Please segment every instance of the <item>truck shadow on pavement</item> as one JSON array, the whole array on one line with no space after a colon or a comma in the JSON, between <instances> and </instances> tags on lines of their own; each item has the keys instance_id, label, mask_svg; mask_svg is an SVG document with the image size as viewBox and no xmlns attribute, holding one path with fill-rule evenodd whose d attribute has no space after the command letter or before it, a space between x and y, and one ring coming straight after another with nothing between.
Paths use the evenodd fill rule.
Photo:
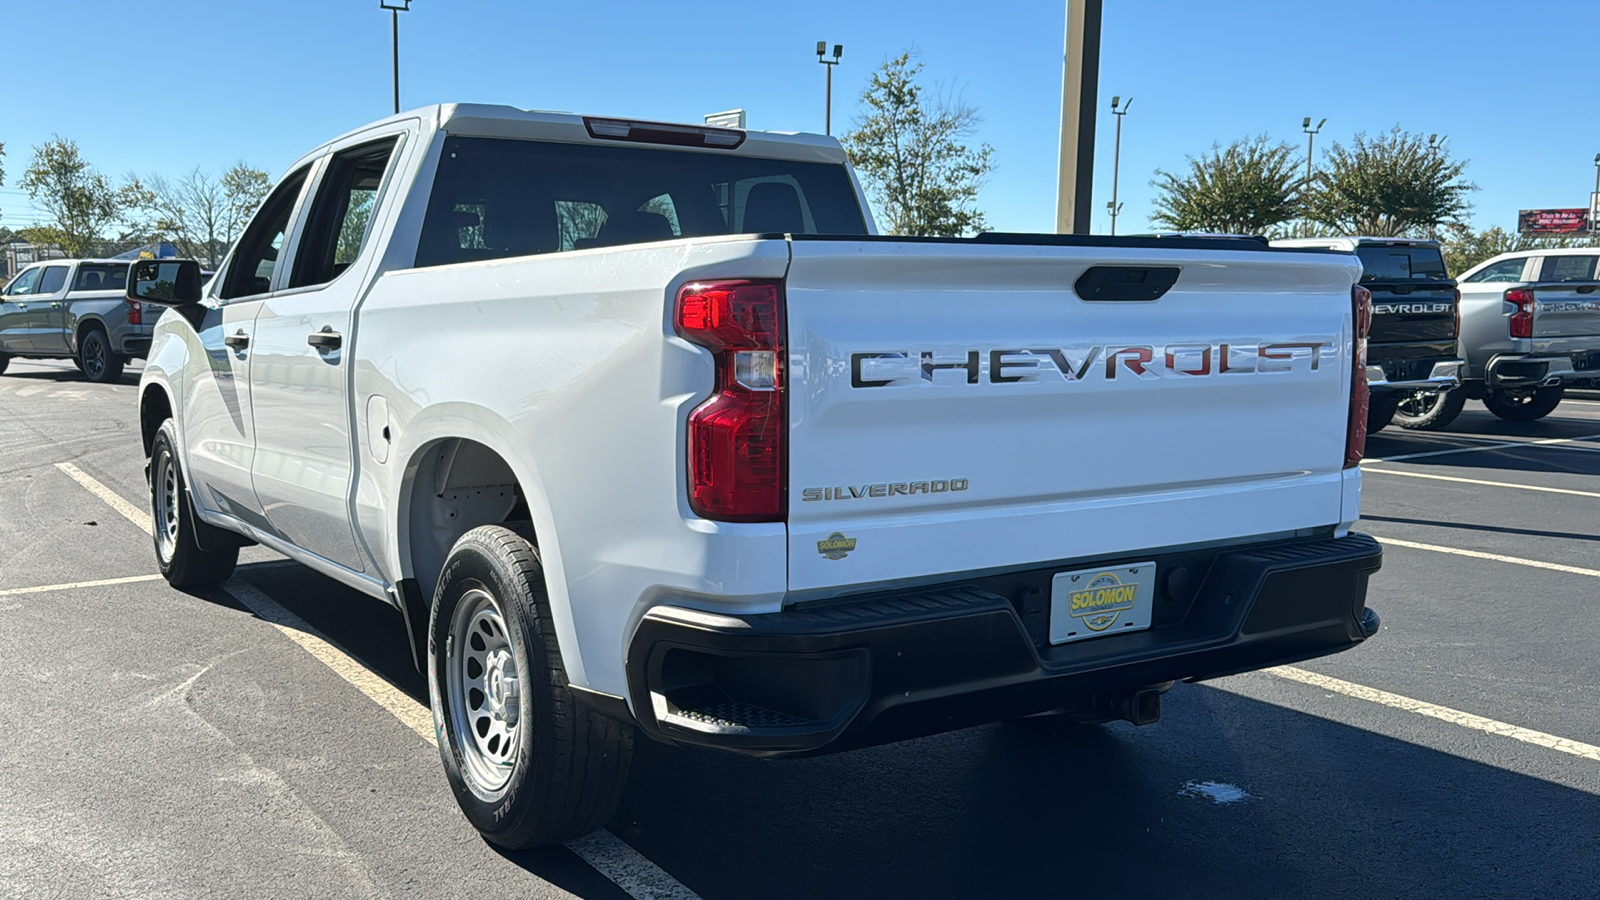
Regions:
<instances>
[{"instance_id":1,"label":"truck shadow on pavement","mask_svg":"<svg viewBox=\"0 0 1600 900\"><path fill-rule=\"evenodd\" d=\"M1553 538L1567 540L1600 542L1600 534L1592 534L1516 528L1509 527L1451 522L1440 520L1374 515L1363 515L1360 521L1364 522L1373 521L1421 525L1443 528L1468 530L1525 536Z\"/></svg>"},{"instance_id":2,"label":"truck shadow on pavement","mask_svg":"<svg viewBox=\"0 0 1600 900\"><path fill-rule=\"evenodd\" d=\"M1600 874L1600 837L1595 831L1600 779L1590 762L1294 685L1291 702L1367 718L1374 728L1416 736L1436 747L1480 748L1507 760L1506 769L1208 686L1179 685L1166 697L1164 720L1153 728L995 725L815 759L765 761L638 740L629 793L610 829L651 860L709 900L751 897L1183 896L1194 897L1583 896ZM427 702L425 682L410 662L402 620L391 607L300 568L280 563L241 565L238 573L422 704ZM558 849L499 854L501 858L582 897L623 896L568 852ZM1593 785L1584 791L1512 770L1531 756L1542 774ZM441 776L437 803L452 802Z\"/></svg>"}]
</instances>

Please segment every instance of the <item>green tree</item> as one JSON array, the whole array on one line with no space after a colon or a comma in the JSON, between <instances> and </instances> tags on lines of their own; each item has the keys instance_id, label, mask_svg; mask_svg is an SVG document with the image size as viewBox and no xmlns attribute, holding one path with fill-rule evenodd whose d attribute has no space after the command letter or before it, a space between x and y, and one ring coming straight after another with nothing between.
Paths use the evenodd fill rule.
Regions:
<instances>
[{"instance_id":1,"label":"green tree","mask_svg":"<svg viewBox=\"0 0 1600 900\"><path fill-rule=\"evenodd\" d=\"M127 221L150 204L149 192L135 179L131 178L118 187L83 159L75 142L55 136L52 140L34 149L34 156L20 183L31 199L53 219L51 224L33 230L57 245L70 257L93 255L111 224Z\"/></svg>"},{"instance_id":2,"label":"green tree","mask_svg":"<svg viewBox=\"0 0 1600 900\"><path fill-rule=\"evenodd\" d=\"M268 173L240 161L235 163L221 178L222 191L226 204L227 215L224 221L224 233L230 243L239 236L256 210L264 200L272 187L272 180Z\"/></svg>"},{"instance_id":3,"label":"green tree","mask_svg":"<svg viewBox=\"0 0 1600 900\"><path fill-rule=\"evenodd\" d=\"M1236 234L1262 234L1296 216L1302 179L1298 174L1302 163L1295 155L1294 148L1285 143L1272 144L1266 134L1233 142L1225 148L1215 144L1207 155L1187 157L1190 171L1181 176L1158 169L1152 184L1158 191L1153 219L1157 226L1173 230Z\"/></svg>"},{"instance_id":4,"label":"green tree","mask_svg":"<svg viewBox=\"0 0 1600 900\"><path fill-rule=\"evenodd\" d=\"M911 62L911 50L885 62L873 75L860 100L868 111L840 141L874 198L888 233L900 235L957 236L986 229L986 221L976 205L978 193L993 167L993 148L986 144L971 148L967 141L981 121L976 109L949 97L929 97L917 79L924 65Z\"/></svg>"},{"instance_id":5,"label":"green tree","mask_svg":"<svg viewBox=\"0 0 1600 900\"><path fill-rule=\"evenodd\" d=\"M1396 125L1390 132L1369 138L1365 133L1357 134L1350 146L1335 142L1328 150L1303 199L1305 214L1313 221L1345 233L1384 236L1425 236L1440 226L1458 221L1471 207L1466 196L1478 187L1461 179L1468 161L1451 159L1446 141L1430 148L1423 135L1406 132Z\"/></svg>"}]
</instances>

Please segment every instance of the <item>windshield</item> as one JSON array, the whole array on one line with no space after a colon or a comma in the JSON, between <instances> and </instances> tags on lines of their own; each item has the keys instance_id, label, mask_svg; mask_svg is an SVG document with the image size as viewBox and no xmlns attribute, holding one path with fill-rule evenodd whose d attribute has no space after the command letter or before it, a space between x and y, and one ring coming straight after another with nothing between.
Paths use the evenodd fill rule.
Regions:
<instances>
[{"instance_id":1,"label":"windshield","mask_svg":"<svg viewBox=\"0 0 1600 900\"><path fill-rule=\"evenodd\" d=\"M416 259L417 267L700 236L754 233L786 233L864 235L868 231L854 188L843 165L639 147L544 143L509 139L451 137L446 143L430 198Z\"/></svg>"},{"instance_id":2,"label":"windshield","mask_svg":"<svg viewBox=\"0 0 1600 900\"><path fill-rule=\"evenodd\" d=\"M1374 245L1357 247L1356 253L1363 266L1362 281L1436 281L1449 279L1440 250L1434 247Z\"/></svg>"}]
</instances>

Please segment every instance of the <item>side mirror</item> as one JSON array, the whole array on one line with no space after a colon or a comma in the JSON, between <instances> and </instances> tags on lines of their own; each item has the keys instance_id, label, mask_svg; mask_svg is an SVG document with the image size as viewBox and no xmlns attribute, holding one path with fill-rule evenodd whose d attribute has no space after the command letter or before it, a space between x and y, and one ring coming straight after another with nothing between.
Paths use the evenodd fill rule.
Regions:
<instances>
[{"instance_id":1,"label":"side mirror","mask_svg":"<svg viewBox=\"0 0 1600 900\"><path fill-rule=\"evenodd\" d=\"M133 262L127 284L127 299L164 306L175 307L199 303L202 295L201 267L196 260L146 259Z\"/></svg>"}]
</instances>

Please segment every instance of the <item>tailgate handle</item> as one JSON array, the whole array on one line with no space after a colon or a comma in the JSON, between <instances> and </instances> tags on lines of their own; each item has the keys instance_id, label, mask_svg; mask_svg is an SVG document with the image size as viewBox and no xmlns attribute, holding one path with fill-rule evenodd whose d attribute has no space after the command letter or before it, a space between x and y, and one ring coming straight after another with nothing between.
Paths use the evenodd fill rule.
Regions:
<instances>
[{"instance_id":1,"label":"tailgate handle","mask_svg":"<svg viewBox=\"0 0 1600 900\"><path fill-rule=\"evenodd\" d=\"M1576 288L1577 293L1584 294L1594 293L1598 286L1592 285L1584 285Z\"/></svg>"},{"instance_id":2,"label":"tailgate handle","mask_svg":"<svg viewBox=\"0 0 1600 900\"><path fill-rule=\"evenodd\" d=\"M1081 299L1088 301L1151 301L1159 298L1175 284L1180 271L1179 267L1092 266L1074 282L1074 290Z\"/></svg>"}]
</instances>

